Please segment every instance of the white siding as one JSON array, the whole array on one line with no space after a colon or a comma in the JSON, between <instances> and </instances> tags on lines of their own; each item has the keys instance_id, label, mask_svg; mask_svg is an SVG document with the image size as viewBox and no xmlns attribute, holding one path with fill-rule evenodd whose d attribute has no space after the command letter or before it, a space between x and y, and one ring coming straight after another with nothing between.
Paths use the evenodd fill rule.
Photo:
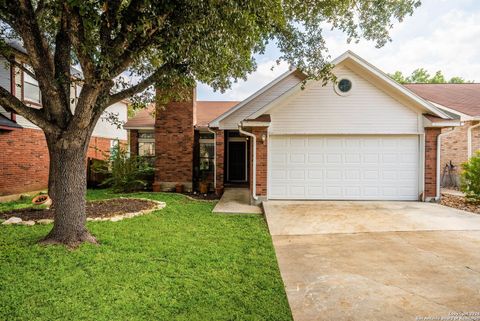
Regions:
<instances>
[{"instance_id":1,"label":"white siding","mask_svg":"<svg viewBox=\"0 0 480 321\"><path fill-rule=\"evenodd\" d=\"M343 77L347 77L354 83L349 96L341 96L336 93L332 82L323 87L320 81L307 86L306 89L295 93L270 111L272 122L270 129L272 134L297 134L301 133L308 134L350 134L399 133L418 133L418 112L402 104L364 78L345 67L338 67L333 70L339 80Z\"/></svg>"},{"instance_id":2,"label":"white siding","mask_svg":"<svg viewBox=\"0 0 480 321\"><path fill-rule=\"evenodd\" d=\"M105 119L107 117L102 116L94 129L93 136L115 139L127 140L127 131L122 128L117 128L117 125L113 124ZM10 81L11 83L10 70L5 65L5 60L0 58L0 86L10 90ZM127 105L122 102L113 105L106 109L109 112L116 114L118 118L121 122L127 122ZM16 115L16 122L24 128L41 129L20 115ZM74 106L76 103L76 97L79 93L81 88L77 87L77 94L75 91L75 87L72 85L70 98L72 111L74 111ZM20 82L18 82L16 93L17 93L17 98L21 99L21 91ZM8 113L0 105L0 113L10 118L10 113ZM17 80L21 79L20 73L16 79Z\"/></svg>"},{"instance_id":3,"label":"white siding","mask_svg":"<svg viewBox=\"0 0 480 321\"><path fill-rule=\"evenodd\" d=\"M108 138L114 139L127 140L127 130L123 129L123 125L118 128L116 124L113 124L102 116L97 123L95 128L93 132L93 136ZM112 113L117 115L118 120L124 123L127 121L127 106L125 103L119 102L107 108L106 113Z\"/></svg>"},{"instance_id":4,"label":"white siding","mask_svg":"<svg viewBox=\"0 0 480 321\"><path fill-rule=\"evenodd\" d=\"M238 110L234 112L226 118L220 122L220 128L225 129L238 129L238 123L262 107L278 97L302 81L295 73L294 73L282 80L269 89L265 92L258 96Z\"/></svg>"},{"instance_id":5,"label":"white siding","mask_svg":"<svg viewBox=\"0 0 480 321\"><path fill-rule=\"evenodd\" d=\"M9 65L4 58L0 58L0 86L9 91L11 91L11 80L10 67Z\"/></svg>"}]
</instances>

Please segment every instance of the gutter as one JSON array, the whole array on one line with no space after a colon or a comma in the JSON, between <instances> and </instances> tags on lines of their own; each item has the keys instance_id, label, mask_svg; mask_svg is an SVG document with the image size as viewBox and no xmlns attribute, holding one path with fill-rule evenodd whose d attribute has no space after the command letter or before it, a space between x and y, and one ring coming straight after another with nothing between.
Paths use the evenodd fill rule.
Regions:
<instances>
[{"instance_id":1,"label":"gutter","mask_svg":"<svg viewBox=\"0 0 480 321\"><path fill-rule=\"evenodd\" d=\"M253 148L252 155L253 158L252 163L252 198L256 201L258 200L258 196L256 194L256 136L253 134L246 131L242 130L242 125L240 122L238 125L238 129L240 133L250 137L252 138L253 143L252 150Z\"/></svg>"},{"instance_id":2,"label":"gutter","mask_svg":"<svg viewBox=\"0 0 480 321\"><path fill-rule=\"evenodd\" d=\"M207 130L212 133L213 133L214 137L214 189L216 194L216 186L217 186L216 182L217 174L216 175L217 169L217 161L216 163L217 157L216 139L216 132L210 129L210 127L207 127Z\"/></svg>"},{"instance_id":3,"label":"gutter","mask_svg":"<svg viewBox=\"0 0 480 321\"><path fill-rule=\"evenodd\" d=\"M441 142L443 137L448 135L451 134L454 130L453 126L450 131L442 133L437 136L437 143L436 168L436 194L435 201L438 201L437 202L441 199L440 186L441 185L440 180L440 175L441 177L440 170L441 172L440 166L441 146Z\"/></svg>"},{"instance_id":4,"label":"gutter","mask_svg":"<svg viewBox=\"0 0 480 321\"><path fill-rule=\"evenodd\" d=\"M480 123L477 124L472 126L470 126L467 130L467 137L468 155L467 154L469 160L473 155L472 144L472 130L480 126Z\"/></svg>"}]
</instances>

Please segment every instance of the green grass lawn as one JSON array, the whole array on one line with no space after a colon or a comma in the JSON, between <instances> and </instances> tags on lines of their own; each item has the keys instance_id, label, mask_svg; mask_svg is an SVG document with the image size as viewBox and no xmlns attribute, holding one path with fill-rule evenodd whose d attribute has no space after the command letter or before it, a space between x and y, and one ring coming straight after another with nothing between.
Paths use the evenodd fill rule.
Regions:
<instances>
[{"instance_id":1,"label":"green grass lawn","mask_svg":"<svg viewBox=\"0 0 480 321\"><path fill-rule=\"evenodd\" d=\"M86 244L73 251L60 246L40 246L35 243L51 229L51 225L21 226L0 226L0 320L203 320L292 320L270 237L263 217L252 215L215 215L211 213L214 203L190 200L181 195L156 193L141 193L122 196L143 197L167 202L167 208L154 213L118 222L92 222L87 226L102 244L99 246ZM112 198L118 196L104 190L89 190L88 199ZM27 206L28 200L0 204L0 211Z\"/></svg>"}]
</instances>

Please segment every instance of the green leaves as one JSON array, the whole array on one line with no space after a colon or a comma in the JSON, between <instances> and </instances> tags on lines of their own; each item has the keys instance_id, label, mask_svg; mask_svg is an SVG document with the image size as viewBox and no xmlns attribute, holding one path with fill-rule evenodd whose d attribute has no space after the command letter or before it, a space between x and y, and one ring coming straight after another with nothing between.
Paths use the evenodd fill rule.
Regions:
<instances>
[{"instance_id":1,"label":"green leaves","mask_svg":"<svg viewBox=\"0 0 480 321\"><path fill-rule=\"evenodd\" d=\"M435 73L432 77L427 70L423 68L416 68L410 76L405 77L401 71L397 71L393 74L389 74L390 77L399 83L403 84L406 83L429 83L433 84L446 83L458 83L473 82L471 81L467 81L461 77L453 77L447 81L443 74L440 70Z\"/></svg>"},{"instance_id":2,"label":"green leaves","mask_svg":"<svg viewBox=\"0 0 480 321\"><path fill-rule=\"evenodd\" d=\"M461 189L465 194L468 201L475 202L480 202L480 153L478 150L475 155L462 165L463 170L461 174Z\"/></svg>"},{"instance_id":3,"label":"green leaves","mask_svg":"<svg viewBox=\"0 0 480 321\"><path fill-rule=\"evenodd\" d=\"M153 179L154 170L148 160L140 157L134 156L130 157L124 147L123 148L118 142L112 149L108 161L99 161L94 164L93 171L106 175L106 179L100 185L112 187L115 192L130 192L140 190L144 190L148 185L152 183Z\"/></svg>"}]
</instances>

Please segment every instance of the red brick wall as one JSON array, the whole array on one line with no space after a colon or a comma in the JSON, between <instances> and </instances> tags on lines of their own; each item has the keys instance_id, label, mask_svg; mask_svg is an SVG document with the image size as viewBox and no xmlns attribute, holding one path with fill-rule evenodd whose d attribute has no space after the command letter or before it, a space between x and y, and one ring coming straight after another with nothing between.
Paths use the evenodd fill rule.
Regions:
<instances>
[{"instance_id":1,"label":"red brick wall","mask_svg":"<svg viewBox=\"0 0 480 321\"><path fill-rule=\"evenodd\" d=\"M11 131L0 131L0 195L5 195L14 194L45 189L48 185L49 156L45 138L43 132L40 130L25 128ZM96 137L92 137L86 157L100 159L104 158L104 152L108 152L110 148L110 139Z\"/></svg>"},{"instance_id":2,"label":"red brick wall","mask_svg":"<svg viewBox=\"0 0 480 321\"><path fill-rule=\"evenodd\" d=\"M0 195L6 195L38 190L42 189L47 187L48 183L49 157L45 138L42 131L33 129L19 129L11 131L0 131Z\"/></svg>"},{"instance_id":3,"label":"red brick wall","mask_svg":"<svg viewBox=\"0 0 480 321\"><path fill-rule=\"evenodd\" d=\"M465 122L464 126L457 127L450 133L442 138L441 151L441 170L447 163L451 162L458 167L458 170L460 170L461 164L468 160L468 147L467 132L469 127L478 123L479 122ZM472 130L472 150L475 151L480 149L480 128L476 128ZM452 131L448 128L442 129L442 132Z\"/></svg>"},{"instance_id":4,"label":"red brick wall","mask_svg":"<svg viewBox=\"0 0 480 321\"><path fill-rule=\"evenodd\" d=\"M195 96L195 89L192 87L190 97L182 101L172 101L163 106L158 105L156 110L155 131L155 182L153 187L155 191L168 190L174 188L176 184L182 184L187 191L192 189L193 163L194 127L193 128Z\"/></svg>"},{"instance_id":5,"label":"red brick wall","mask_svg":"<svg viewBox=\"0 0 480 321\"><path fill-rule=\"evenodd\" d=\"M267 196L267 184L268 170L267 166L268 160L268 127L254 127L251 131L256 137L256 194L259 196ZM261 140L263 135L265 137L265 141Z\"/></svg>"},{"instance_id":6,"label":"red brick wall","mask_svg":"<svg viewBox=\"0 0 480 321\"><path fill-rule=\"evenodd\" d=\"M222 130L215 130L216 157L215 161L216 179L216 194L220 196L223 194L224 184L224 171L225 149L225 132Z\"/></svg>"},{"instance_id":7,"label":"red brick wall","mask_svg":"<svg viewBox=\"0 0 480 321\"><path fill-rule=\"evenodd\" d=\"M425 179L424 198L431 198L436 196L436 178L437 156L437 137L441 132L441 128L425 128Z\"/></svg>"},{"instance_id":8,"label":"red brick wall","mask_svg":"<svg viewBox=\"0 0 480 321\"><path fill-rule=\"evenodd\" d=\"M130 155L138 156L138 130L129 130L129 137L130 151Z\"/></svg>"}]
</instances>

